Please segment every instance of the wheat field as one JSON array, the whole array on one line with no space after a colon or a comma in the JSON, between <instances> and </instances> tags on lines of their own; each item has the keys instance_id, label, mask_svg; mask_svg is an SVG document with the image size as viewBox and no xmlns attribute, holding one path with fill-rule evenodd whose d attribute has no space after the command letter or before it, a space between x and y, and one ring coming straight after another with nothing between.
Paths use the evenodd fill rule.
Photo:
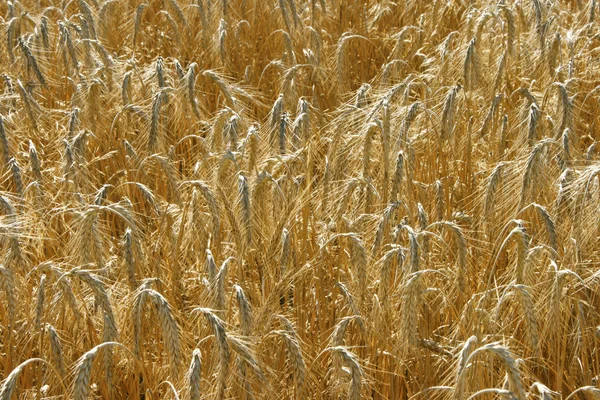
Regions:
<instances>
[{"instance_id":1,"label":"wheat field","mask_svg":"<svg viewBox=\"0 0 600 400\"><path fill-rule=\"evenodd\" d=\"M594 0L12 0L0 2L0 399L221 399L600 400L600 148L600 5Z\"/></svg>"}]
</instances>

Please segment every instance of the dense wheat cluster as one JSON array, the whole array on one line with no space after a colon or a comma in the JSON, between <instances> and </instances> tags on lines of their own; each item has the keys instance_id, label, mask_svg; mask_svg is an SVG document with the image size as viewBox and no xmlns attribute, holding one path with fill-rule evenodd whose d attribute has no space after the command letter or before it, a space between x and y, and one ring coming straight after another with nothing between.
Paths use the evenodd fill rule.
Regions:
<instances>
[{"instance_id":1,"label":"dense wheat cluster","mask_svg":"<svg viewBox=\"0 0 600 400\"><path fill-rule=\"evenodd\" d=\"M0 3L0 32L0 399L324 399L555 400L600 399L600 148L600 5L594 0L396 0L11 0Z\"/></svg>"}]
</instances>

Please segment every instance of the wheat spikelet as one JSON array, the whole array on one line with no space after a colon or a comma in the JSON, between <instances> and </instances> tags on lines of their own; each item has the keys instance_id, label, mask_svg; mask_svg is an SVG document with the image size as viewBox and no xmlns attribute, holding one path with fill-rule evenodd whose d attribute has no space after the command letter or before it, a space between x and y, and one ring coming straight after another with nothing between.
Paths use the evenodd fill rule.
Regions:
<instances>
[{"instance_id":1,"label":"wheat spikelet","mask_svg":"<svg viewBox=\"0 0 600 400\"><path fill-rule=\"evenodd\" d=\"M1 195L0 196L0 206L3 214L10 216L15 216L15 209L9 200L5 197Z\"/></svg>"},{"instance_id":2,"label":"wheat spikelet","mask_svg":"<svg viewBox=\"0 0 600 400\"><path fill-rule=\"evenodd\" d=\"M93 46L96 50L97 52L100 56L105 67L109 68L114 66L114 61L107 50L106 49L98 40L93 40L91 42Z\"/></svg>"},{"instance_id":3,"label":"wheat spikelet","mask_svg":"<svg viewBox=\"0 0 600 400\"><path fill-rule=\"evenodd\" d=\"M537 320L535 314L535 309L533 301L527 287L523 285L515 285L519 300L524 314L527 332L534 355L539 356L540 352Z\"/></svg>"},{"instance_id":4,"label":"wheat spikelet","mask_svg":"<svg viewBox=\"0 0 600 400\"><path fill-rule=\"evenodd\" d=\"M213 237L214 243L220 244L220 213L219 208L216 197L213 192L211 188L204 182L200 181L188 181L184 184L189 184L200 190L208 205L211 215L213 227Z\"/></svg>"},{"instance_id":5,"label":"wheat spikelet","mask_svg":"<svg viewBox=\"0 0 600 400\"><path fill-rule=\"evenodd\" d=\"M436 180L435 184L435 188L436 192L435 193L436 201L435 205L437 218L438 221L441 221L445 219L445 211L446 207L445 205L444 186L440 180Z\"/></svg>"},{"instance_id":6,"label":"wheat spikelet","mask_svg":"<svg viewBox=\"0 0 600 400\"><path fill-rule=\"evenodd\" d=\"M506 26L507 34L506 41L507 53L512 55L515 51L515 41L517 34L517 29L513 12L510 8L502 4L499 5L499 6L506 20Z\"/></svg>"},{"instance_id":7,"label":"wheat spikelet","mask_svg":"<svg viewBox=\"0 0 600 400\"><path fill-rule=\"evenodd\" d=\"M238 147L238 137L239 137L238 133L239 127L241 120L238 115L234 114L229 119L227 123L223 132L224 136L229 140L229 151L237 151Z\"/></svg>"},{"instance_id":8,"label":"wheat spikelet","mask_svg":"<svg viewBox=\"0 0 600 400\"><path fill-rule=\"evenodd\" d=\"M19 38L18 43L20 48L24 55L27 62L28 69L32 68L34 72L38 81L42 86L46 86L46 81L40 69L36 58L35 58L26 42L23 39Z\"/></svg>"},{"instance_id":9,"label":"wheat spikelet","mask_svg":"<svg viewBox=\"0 0 600 400\"><path fill-rule=\"evenodd\" d=\"M224 311L226 310L225 301L226 303L225 294L225 286L228 267L229 263L233 260L233 257L230 257L224 261L221 267L215 277L213 291L215 295L215 301L214 306L215 310Z\"/></svg>"},{"instance_id":10,"label":"wheat spikelet","mask_svg":"<svg viewBox=\"0 0 600 400\"><path fill-rule=\"evenodd\" d=\"M421 203L417 203L417 216L419 224L420 231L425 231L429 224L428 220L428 216L423 207ZM425 234L422 240L422 249L424 258L427 259L430 251L429 244L429 237Z\"/></svg>"},{"instance_id":11,"label":"wheat spikelet","mask_svg":"<svg viewBox=\"0 0 600 400\"><path fill-rule=\"evenodd\" d=\"M357 277L359 286L360 297L361 303L366 298L364 298L367 287L367 254L362 242L357 236L353 234L349 234L348 237L350 241L352 255L351 256L353 266L356 272Z\"/></svg>"},{"instance_id":12,"label":"wheat spikelet","mask_svg":"<svg viewBox=\"0 0 600 400\"><path fill-rule=\"evenodd\" d=\"M592 397L592 398L597 399L600 397L600 389L597 388L593 386L586 386L575 389L569 396L568 396L564 399L567 400L576 394L581 392L585 392L589 393Z\"/></svg>"},{"instance_id":13,"label":"wheat spikelet","mask_svg":"<svg viewBox=\"0 0 600 400\"><path fill-rule=\"evenodd\" d=\"M117 342L105 342L96 346L81 356L75 364L74 371L75 378L73 383L73 387L71 393L72 397L77 400L85 400L88 398L88 394L90 390L90 384L94 359L100 350L105 350L115 346L125 347L123 345Z\"/></svg>"},{"instance_id":14,"label":"wheat spikelet","mask_svg":"<svg viewBox=\"0 0 600 400\"><path fill-rule=\"evenodd\" d=\"M169 6L173 9L174 13L177 17L178 20L181 25L187 25L187 21L183 12L176 1L174 0L169 0L168 2Z\"/></svg>"},{"instance_id":15,"label":"wheat spikelet","mask_svg":"<svg viewBox=\"0 0 600 400\"><path fill-rule=\"evenodd\" d=\"M541 165L544 161L542 155L545 150L552 141L548 138L537 143L529 154L525 167L525 171L523 175L520 201L519 205L519 209L522 209L525 203L535 188L535 179L540 173Z\"/></svg>"},{"instance_id":16,"label":"wheat spikelet","mask_svg":"<svg viewBox=\"0 0 600 400\"><path fill-rule=\"evenodd\" d=\"M138 292L136 296L133 312L134 328L134 354L139 354L139 337L141 328L141 315L143 305L147 298L151 300L158 317L163 338L170 362L170 374L173 379L178 378L181 361L181 354L179 333L179 329L175 320L171 306L162 295L154 290L146 288Z\"/></svg>"},{"instance_id":17,"label":"wheat spikelet","mask_svg":"<svg viewBox=\"0 0 600 400\"><path fill-rule=\"evenodd\" d=\"M189 400L199 400L201 395L201 383L202 361L200 350L196 348L192 354L192 358L187 374L187 379L190 391Z\"/></svg>"},{"instance_id":18,"label":"wheat spikelet","mask_svg":"<svg viewBox=\"0 0 600 400\"><path fill-rule=\"evenodd\" d=\"M293 145L297 150L301 145L305 145L309 138L310 132L310 116L308 107L308 103L305 99L300 99L298 104L297 111L297 116L292 125L293 131Z\"/></svg>"},{"instance_id":19,"label":"wheat spikelet","mask_svg":"<svg viewBox=\"0 0 600 400\"><path fill-rule=\"evenodd\" d=\"M494 98L491 103L489 111L483 123L479 133L480 136L485 136L489 131L493 122L494 115L500 103L504 97L502 93L498 93Z\"/></svg>"},{"instance_id":20,"label":"wheat spikelet","mask_svg":"<svg viewBox=\"0 0 600 400\"><path fill-rule=\"evenodd\" d=\"M532 103L530 108L529 117L528 140L529 146L532 147L534 146L538 138L537 136L538 124L541 117L541 112L536 104Z\"/></svg>"},{"instance_id":21,"label":"wheat spikelet","mask_svg":"<svg viewBox=\"0 0 600 400\"><path fill-rule=\"evenodd\" d=\"M504 115L502 119L502 122L500 138L498 145L498 156L501 157L503 156L505 151L507 134L508 126L508 116Z\"/></svg>"},{"instance_id":22,"label":"wheat spikelet","mask_svg":"<svg viewBox=\"0 0 600 400\"><path fill-rule=\"evenodd\" d=\"M114 368L113 361L113 355L112 350L109 346L103 349L102 355L107 387L107 392L109 397L114 397L113 372ZM110 342L116 339L118 332L112 331L110 321L109 323L108 318L105 313L104 318L104 323L103 342Z\"/></svg>"},{"instance_id":23,"label":"wheat spikelet","mask_svg":"<svg viewBox=\"0 0 600 400\"><path fill-rule=\"evenodd\" d=\"M452 132L454 128L454 121L456 110L456 104L458 92L460 90L460 86L456 86L449 90L445 100L442 114L441 131L440 133L442 141L448 139Z\"/></svg>"},{"instance_id":24,"label":"wheat spikelet","mask_svg":"<svg viewBox=\"0 0 600 400\"><path fill-rule=\"evenodd\" d=\"M547 55L548 59L548 66L551 76L554 76L556 73L557 65L557 61L558 61L561 43L561 36L559 32L557 32L550 46L549 51Z\"/></svg>"},{"instance_id":25,"label":"wheat spikelet","mask_svg":"<svg viewBox=\"0 0 600 400\"><path fill-rule=\"evenodd\" d=\"M470 91L478 87L479 80L479 74L480 76L479 67L479 62L476 47L477 40L474 37L470 42L467 51L464 63L464 83L465 91Z\"/></svg>"},{"instance_id":26,"label":"wheat spikelet","mask_svg":"<svg viewBox=\"0 0 600 400\"><path fill-rule=\"evenodd\" d=\"M501 90L501 89L504 77L505 78L507 70L506 66L508 57L508 51L505 51L502 56L499 63L494 81L494 88L496 91Z\"/></svg>"},{"instance_id":27,"label":"wheat spikelet","mask_svg":"<svg viewBox=\"0 0 600 400\"><path fill-rule=\"evenodd\" d=\"M126 140L124 140L123 143L124 147L128 157L131 159L137 159L137 152L136 152L134 147Z\"/></svg>"},{"instance_id":28,"label":"wheat spikelet","mask_svg":"<svg viewBox=\"0 0 600 400\"><path fill-rule=\"evenodd\" d=\"M83 400L87 399L90 384L93 361L98 351L98 345L84 354L77 362L75 373L76 375L74 383L74 399L79 400Z\"/></svg>"},{"instance_id":29,"label":"wheat spikelet","mask_svg":"<svg viewBox=\"0 0 600 400\"><path fill-rule=\"evenodd\" d=\"M14 276L13 272L9 269L5 268L4 266L0 266L0 285L5 293L7 301L8 307L7 306L9 321L9 325L11 328L14 324L16 317L17 306L17 302L15 290L15 283Z\"/></svg>"},{"instance_id":30,"label":"wheat spikelet","mask_svg":"<svg viewBox=\"0 0 600 400\"><path fill-rule=\"evenodd\" d=\"M246 236L246 241L248 246L250 246L252 242L251 210L250 199L250 195L249 190L248 181L244 175L241 172L238 176L238 191L240 199L240 203L242 210L244 229Z\"/></svg>"},{"instance_id":31,"label":"wheat spikelet","mask_svg":"<svg viewBox=\"0 0 600 400\"><path fill-rule=\"evenodd\" d=\"M166 84L164 73L164 63L163 58L159 56L157 59L156 64L156 72L158 83L159 88L163 88L167 85Z\"/></svg>"},{"instance_id":32,"label":"wheat spikelet","mask_svg":"<svg viewBox=\"0 0 600 400\"><path fill-rule=\"evenodd\" d=\"M543 13L542 6L539 0L533 0L534 12L535 10L536 29L540 42L540 48L544 48L545 41L544 37L543 22Z\"/></svg>"},{"instance_id":33,"label":"wheat spikelet","mask_svg":"<svg viewBox=\"0 0 600 400\"><path fill-rule=\"evenodd\" d=\"M142 316L144 303L145 303L145 294L141 292L135 297L134 304L132 310L132 317L134 330L133 335L133 354L138 358L140 358L141 352Z\"/></svg>"},{"instance_id":34,"label":"wheat spikelet","mask_svg":"<svg viewBox=\"0 0 600 400\"><path fill-rule=\"evenodd\" d=\"M362 148L363 148L362 152L363 156L362 161L363 162L362 177L365 179L369 179L370 175L370 170L371 162L370 164L371 154L372 142L375 132L378 128L377 124L371 123L366 129L364 136L363 144Z\"/></svg>"},{"instance_id":35,"label":"wheat spikelet","mask_svg":"<svg viewBox=\"0 0 600 400\"><path fill-rule=\"evenodd\" d=\"M50 343L52 358L56 368L60 375L63 380L66 375L65 363L64 360L62 347L58 335L56 331L52 325L46 324L46 330L48 333Z\"/></svg>"},{"instance_id":36,"label":"wheat spikelet","mask_svg":"<svg viewBox=\"0 0 600 400\"><path fill-rule=\"evenodd\" d=\"M463 231L456 223L443 221L432 224L431 226L438 225L445 227L450 231L455 245L457 249L456 268L456 283L460 292L464 292L465 288L467 273L467 245L465 240Z\"/></svg>"},{"instance_id":37,"label":"wheat spikelet","mask_svg":"<svg viewBox=\"0 0 600 400\"><path fill-rule=\"evenodd\" d=\"M466 340L461 350L458 355L457 362L456 374L454 390L454 399L462 399L464 391L464 376L463 374L468 363L470 357L474 350L474 347L478 344L478 340L476 336L472 336Z\"/></svg>"},{"instance_id":38,"label":"wheat spikelet","mask_svg":"<svg viewBox=\"0 0 600 400\"><path fill-rule=\"evenodd\" d=\"M420 265L420 256L419 245L417 239L417 235L411 227L403 224L401 228L407 231L409 240L409 248L410 258L411 272L415 272L419 271Z\"/></svg>"},{"instance_id":39,"label":"wheat spikelet","mask_svg":"<svg viewBox=\"0 0 600 400\"><path fill-rule=\"evenodd\" d=\"M286 153L287 134L288 126L290 125L290 121L287 112L284 112L281 117L279 124L278 131L278 146L280 154L283 155Z\"/></svg>"},{"instance_id":40,"label":"wheat spikelet","mask_svg":"<svg viewBox=\"0 0 600 400\"><path fill-rule=\"evenodd\" d=\"M156 197L152 191L145 185L139 182L135 182L134 185L139 192L141 193L142 197L147 204L151 207L156 214L160 215L160 211L158 205L158 201Z\"/></svg>"},{"instance_id":41,"label":"wheat spikelet","mask_svg":"<svg viewBox=\"0 0 600 400\"><path fill-rule=\"evenodd\" d=\"M228 221L231 231L232 236L233 234L234 241L238 249L243 252L245 249L245 244L242 237L241 230L238 223L232 206L228 200L225 193L222 188L223 187L218 187L218 192L222 202L224 211Z\"/></svg>"},{"instance_id":42,"label":"wheat spikelet","mask_svg":"<svg viewBox=\"0 0 600 400\"><path fill-rule=\"evenodd\" d=\"M502 162L496 165L490 176L488 185L487 185L485 194L484 203L484 218L487 223L491 223L491 217L492 211L495 206L495 198L498 187L501 182L503 173L503 169L506 165L506 163Z\"/></svg>"},{"instance_id":43,"label":"wheat spikelet","mask_svg":"<svg viewBox=\"0 0 600 400\"><path fill-rule=\"evenodd\" d=\"M517 226L511 231L502 244L501 248L504 248L509 239L516 235L517 247L517 260L515 270L515 277L517 284L522 284L525 279L525 265L526 255L529 248L529 241L530 239L524 227L522 226Z\"/></svg>"},{"instance_id":44,"label":"wheat spikelet","mask_svg":"<svg viewBox=\"0 0 600 400\"><path fill-rule=\"evenodd\" d=\"M355 317L349 316L341 319L335 326L333 332L331 336L331 346L343 346L344 338L345 333L350 321Z\"/></svg>"},{"instance_id":45,"label":"wheat spikelet","mask_svg":"<svg viewBox=\"0 0 600 400\"><path fill-rule=\"evenodd\" d=\"M23 362L11 371L3 382L2 386L0 388L0 400L10 400L16 388L19 376L25 367L29 364L35 362L39 362L46 365L51 368L53 368L51 364L44 360L39 358L32 358ZM55 370L53 372L57 373Z\"/></svg>"},{"instance_id":46,"label":"wheat spikelet","mask_svg":"<svg viewBox=\"0 0 600 400\"><path fill-rule=\"evenodd\" d=\"M78 250L81 262L86 263L95 262L100 266L104 266L105 260L104 249L102 239L98 230L99 226L98 218L100 209L91 207L79 214L79 218L80 224L78 225L76 233L73 237L73 247Z\"/></svg>"},{"instance_id":47,"label":"wheat spikelet","mask_svg":"<svg viewBox=\"0 0 600 400\"><path fill-rule=\"evenodd\" d=\"M347 44L351 39L356 38L361 38L362 36L358 35L354 35L347 32L342 35L338 41L336 50L337 72L338 83L342 89L346 89L347 83L345 77L346 77L347 65L346 48Z\"/></svg>"},{"instance_id":48,"label":"wheat spikelet","mask_svg":"<svg viewBox=\"0 0 600 400\"><path fill-rule=\"evenodd\" d=\"M378 225L373 245L372 250L374 256L381 246L384 240L384 235L386 234L389 225L392 220L393 215L400 205L400 202L393 202L388 205L384 211L379 224Z\"/></svg>"},{"instance_id":49,"label":"wheat spikelet","mask_svg":"<svg viewBox=\"0 0 600 400\"><path fill-rule=\"evenodd\" d=\"M67 303L71 309L77 320L81 320L82 318L81 314L77 305L77 301L74 294L68 277L64 273L61 269L55 266L51 263L43 263L39 265L33 270L47 274L51 274L57 278L56 284L60 289Z\"/></svg>"},{"instance_id":50,"label":"wheat spikelet","mask_svg":"<svg viewBox=\"0 0 600 400\"><path fill-rule=\"evenodd\" d=\"M199 312L204 315L212 329L215 336L217 346L219 350L219 371L217 385L217 392L216 397L219 399L223 399L225 394L227 378L229 372L230 350L223 321L218 318L211 310L204 308L198 308L193 311L195 312Z\"/></svg>"},{"instance_id":51,"label":"wheat spikelet","mask_svg":"<svg viewBox=\"0 0 600 400\"><path fill-rule=\"evenodd\" d=\"M558 133L559 135L564 132L567 128L572 130L574 128L573 113L574 104L573 99L569 97L567 92L566 85L562 84L557 84L559 91L562 109L562 113L561 124Z\"/></svg>"},{"instance_id":52,"label":"wheat spikelet","mask_svg":"<svg viewBox=\"0 0 600 400\"><path fill-rule=\"evenodd\" d=\"M195 96L196 71L198 68L198 64L194 62L189 65L187 74L186 75L185 80L187 88L187 95L193 110L194 114L200 119L200 113L197 102Z\"/></svg>"},{"instance_id":53,"label":"wheat spikelet","mask_svg":"<svg viewBox=\"0 0 600 400\"><path fill-rule=\"evenodd\" d=\"M207 272L209 277L209 281L212 282L214 281L217 275L217 269L216 264L214 258L210 249L206 249L206 264L205 262Z\"/></svg>"},{"instance_id":54,"label":"wheat spikelet","mask_svg":"<svg viewBox=\"0 0 600 400\"><path fill-rule=\"evenodd\" d=\"M418 346L418 316L421 304L421 273L415 272L407 278L402 297L402 314L400 324L400 330L402 338L408 346Z\"/></svg>"},{"instance_id":55,"label":"wheat spikelet","mask_svg":"<svg viewBox=\"0 0 600 400\"><path fill-rule=\"evenodd\" d=\"M557 393L551 390L546 386L540 382L535 382L531 385L531 389L530 392L533 392L533 388L534 389L538 392L539 396L539 400L552 400L553 396L557 395Z\"/></svg>"},{"instance_id":56,"label":"wheat spikelet","mask_svg":"<svg viewBox=\"0 0 600 400\"><path fill-rule=\"evenodd\" d=\"M79 7L87 22L89 26L90 34L91 38L95 40L96 39L97 39L95 27L95 24L93 16L91 9L87 3L83 0L79 0Z\"/></svg>"},{"instance_id":57,"label":"wheat spikelet","mask_svg":"<svg viewBox=\"0 0 600 400\"><path fill-rule=\"evenodd\" d=\"M570 168L566 168L562 173L559 179L559 188L555 203L555 207L559 216L563 216L565 211L566 207L570 201L568 197L568 192L573 181L573 170Z\"/></svg>"},{"instance_id":58,"label":"wheat spikelet","mask_svg":"<svg viewBox=\"0 0 600 400\"><path fill-rule=\"evenodd\" d=\"M454 394L454 399L462 399L464 391L465 368L474 357L480 353L488 352L501 361L507 372L508 380L509 390L513 392L516 399L522 400L526 398L522 384L521 375L517 363L506 347L501 346L499 343L493 343L487 344L473 351L473 348L477 341L475 337L471 337L465 344L459 358L459 366L456 377L457 382Z\"/></svg>"},{"instance_id":59,"label":"wheat spikelet","mask_svg":"<svg viewBox=\"0 0 600 400\"><path fill-rule=\"evenodd\" d=\"M399 247L394 246L392 249L385 253L382 258L383 260L380 275L379 289L378 296L383 305L387 305L388 293L391 287L391 282L392 266L394 259L398 259L398 263L401 268L404 261L405 257L403 249Z\"/></svg>"},{"instance_id":60,"label":"wheat spikelet","mask_svg":"<svg viewBox=\"0 0 600 400\"><path fill-rule=\"evenodd\" d=\"M163 337L167 345L169 356L171 363L171 376L175 379L177 378L181 359L179 341L179 333L178 328L172 313L171 308L167 301L157 292L150 292L155 304L157 310L161 328L163 333Z\"/></svg>"},{"instance_id":61,"label":"wheat spikelet","mask_svg":"<svg viewBox=\"0 0 600 400\"><path fill-rule=\"evenodd\" d=\"M403 175L404 163L404 154L401 150L400 152L398 152L395 170L394 176L392 182L391 201L398 201L401 196L401 192Z\"/></svg>"},{"instance_id":62,"label":"wheat spikelet","mask_svg":"<svg viewBox=\"0 0 600 400\"><path fill-rule=\"evenodd\" d=\"M234 285L234 289L236 293L236 298L237 298L240 316L240 323L242 330L242 334L245 336L250 336L252 333L252 315L249 303L243 290L238 284Z\"/></svg>"},{"instance_id":63,"label":"wheat spikelet","mask_svg":"<svg viewBox=\"0 0 600 400\"><path fill-rule=\"evenodd\" d=\"M93 56L92 51L91 40L93 40L91 32L92 32L91 25L81 13L79 16L79 20L81 24L81 29L80 31L83 38L83 42L85 62L85 69L91 69L95 65L96 61Z\"/></svg>"},{"instance_id":64,"label":"wheat spikelet","mask_svg":"<svg viewBox=\"0 0 600 400\"><path fill-rule=\"evenodd\" d=\"M558 250L557 240L557 236L554 219L550 215L546 208L540 205L536 204L534 206L542 220L543 221L548 234L548 238L550 247L555 250Z\"/></svg>"},{"instance_id":65,"label":"wheat spikelet","mask_svg":"<svg viewBox=\"0 0 600 400\"><path fill-rule=\"evenodd\" d=\"M357 90L356 94L355 103L355 107L360 108L364 108L368 105L368 100L367 96L372 88L370 84L366 83L365 83L361 85L361 87Z\"/></svg>"},{"instance_id":66,"label":"wheat spikelet","mask_svg":"<svg viewBox=\"0 0 600 400\"><path fill-rule=\"evenodd\" d=\"M135 275L136 268L135 267L135 261L133 248L132 243L132 232L130 228L127 228L123 237L123 245L124 251L125 265L127 276L128 281L131 289L134 290L137 288L138 284Z\"/></svg>"},{"instance_id":67,"label":"wheat spikelet","mask_svg":"<svg viewBox=\"0 0 600 400\"><path fill-rule=\"evenodd\" d=\"M35 318L35 327L37 331L41 330L42 324L43 310L45 298L45 288L46 276L44 273L40 279L40 283L38 287L37 294L37 298Z\"/></svg>"},{"instance_id":68,"label":"wheat spikelet","mask_svg":"<svg viewBox=\"0 0 600 400\"><path fill-rule=\"evenodd\" d=\"M277 127L280 122L282 115L284 111L284 98L283 94L279 94L278 98L274 103L270 113L270 127L272 131Z\"/></svg>"},{"instance_id":69,"label":"wheat spikelet","mask_svg":"<svg viewBox=\"0 0 600 400\"><path fill-rule=\"evenodd\" d=\"M128 106L131 102L131 80L132 72L130 71L124 74L122 83L121 88L121 94L123 105L124 106Z\"/></svg>"},{"instance_id":70,"label":"wheat spikelet","mask_svg":"<svg viewBox=\"0 0 600 400\"><path fill-rule=\"evenodd\" d=\"M196 7L200 16L201 23L202 27L202 33L201 31L202 39L202 43L205 48L207 47L208 43L208 37L207 33L208 25L208 17L202 0L197 0L196 5Z\"/></svg>"},{"instance_id":71,"label":"wheat spikelet","mask_svg":"<svg viewBox=\"0 0 600 400\"><path fill-rule=\"evenodd\" d=\"M104 203L106 199L108 192L109 188L110 190L111 185L104 184L98 191L97 191L94 197L93 204L97 205L98 206L102 206Z\"/></svg>"},{"instance_id":72,"label":"wheat spikelet","mask_svg":"<svg viewBox=\"0 0 600 400\"><path fill-rule=\"evenodd\" d=\"M60 43L63 49L63 57L65 61L65 68L67 68L68 61L67 58L70 58L73 68L76 72L79 68L79 63L77 59L77 54L71 38L71 34L66 24L59 20L58 24L60 33Z\"/></svg>"},{"instance_id":73,"label":"wheat spikelet","mask_svg":"<svg viewBox=\"0 0 600 400\"><path fill-rule=\"evenodd\" d=\"M262 371L256 358L252 353L246 344L239 339L232 336L228 336L227 339L229 343L231 348L240 358L243 362L243 366L250 366L250 367L258 378L262 381L264 381L265 377ZM250 390L250 387L246 385L246 390ZM251 393L248 394L251 396Z\"/></svg>"},{"instance_id":74,"label":"wheat spikelet","mask_svg":"<svg viewBox=\"0 0 600 400\"><path fill-rule=\"evenodd\" d=\"M135 50L139 33L140 32L141 22L145 8L148 7L148 4L141 4L137 7L134 20L134 31L132 41L134 51Z\"/></svg>"},{"instance_id":75,"label":"wheat spikelet","mask_svg":"<svg viewBox=\"0 0 600 400\"><path fill-rule=\"evenodd\" d=\"M362 378L364 375L363 371L359 363L356 355L350 352L347 348L340 346L336 346L329 349L333 352L339 354L346 364L348 364L351 372L351 382L349 387L348 398L350 400L357 400L361 398L361 390Z\"/></svg>"},{"instance_id":76,"label":"wheat spikelet","mask_svg":"<svg viewBox=\"0 0 600 400\"><path fill-rule=\"evenodd\" d=\"M76 159L77 163L81 163L85 162L86 158L86 148L88 136L88 131L84 130L78 133L73 139L72 142L71 147L73 151L74 158Z\"/></svg>"},{"instance_id":77,"label":"wheat spikelet","mask_svg":"<svg viewBox=\"0 0 600 400\"><path fill-rule=\"evenodd\" d=\"M288 330L286 331L272 331L282 338L284 343L292 366L295 383L296 393L296 398L302 398L304 389L306 370L305 362L298 342L294 334Z\"/></svg>"},{"instance_id":78,"label":"wheat spikelet","mask_svg":"<svg viewBox=\"0 0 600 400\"><path fill-rule=\"evenodd\" d=\"M18 18L11 16L8 21L7 26L7 38L6 46L10 61L14 64L15 58L14 51L15 43L15 39L17 26L19 22Z\"/></svg>"},{"instance_id":79,"label":"wheat spikelet","mask_svg":"<svg viewBox=\"0 0 600 400\"><path fill-rule=\"evenodd\" d=\"M301 20L298 14L295 2L295 0L288 0L290 5L291 10L293 19L294 21L294 27L298 27L297 26L302 24Z\"/></svg>"},{"instance_id":80,"label":"wheat spikelet","mask_svg":"<svg viewBox=\"0 0 600 400\"><path fill-rule=\"evenodd\" d=\"M520 370L516 361L507 348L496 343L492 343L481 347L471 354L471 359L477 352L486 351L491 352L494 356L500 360L507 372L508 378L509 388L515 395L517 399L521 400L525 399L525 395L522 383Z\"/></svg>"},{"instance_id":81,"label":"wheat spikelet","mask_svg":"<svg viewBox=\"0 0 600 400\"><path fill-rule=\"evenodd\" d=\"M291 36L288 32L282 31L282 33L284 40L285 52L282 58L282 61L287 64L293 66L289 71L294 71L297 69L293 68L296 64L296 56L293 49L293 45Z\"/></svg>"},{"instance_id":82,"label":"wheat spikelet","mask_svg":"<svg viewBox=\"0 0 600 400\"><path fill-rule=\"evenodd\" d=\"M225 40L227 35L227 24L225 20L221 19L218 29L216 37L218 44L220 58L223 65L225 65L227 60L227 52Z\"/></svg>"},{"instance_id":83,"label":"wheat spikelet","mask_svg":"<svg viewBox=\"0 0 600 400\"><path fill-rule=\"evenodd\" d=\"M37 152L36 147L30 139L29 144L29 158L32 172L36 179L39 184L43 182L41 170L40 163ZM2 134L2 130L1 123L0 121L0 135Z\"/></svg>"},{"instance_id":84,"label":"wheat spikelet","mask_svg":"<svg viewBox=\"0 0 600 400\"><path fill-rule=\"evenodd\" d=\"M280 264L281 268L281 277L285 276L290 263L291 242L291 238L288 229L284 228L282 231L281 243L282 247Z\"/></svg>"},{"instance_id":85,"label":"wheat spikelet","mask_svg":"<svg viewBox=\"0 0 600 400\"><path fill-rule=\"evenodd\" d=\"M223 80L222 78L218 76L215 72L208 70L203 71L203 75L209 77L218 87L225 97L228 106L233 109L236 109L236 103L227 84Z\"/></svg>"},{"instance_id":86,"label":"wheat spikelet","mask_svg":"<svg viewBox=\"0 0 600 400\"><path fill-rule=\"evenodd\" d=\"M4 260L7 269L13 271L20 269L22 263L25 262L21 248L19 237L13 232L8 231L9 250L6 254ZM3 213L7 216L8 228L16 229L18 222L15 209L11 203L5 197L0 195L0 207Z\"/></svg>"},{"instance_id":87,"label":"wheat spikelet","mask_svg":"<svg viewBox=\"0 0 600 400\"><path fill-rule=\"evenodd\" d=\"M77 128L80 123L79 116L80 112L79 108L75 107L70 114L69 123L68 133L67 138L70 141L75 137Z\"/></svg>"},{"instance_id":88,"label":"wheat spikelet","mask_svg":"<svg viewBox=\"0 0 600 400\"><path fill-rule=\"evenodd\" d=\"M154 97L152 108L152 112L150 129L148 143L148 149L150 153L155 151L159 141L160 129L160 119L161 109L164 102L166 102L167 96L164 91L159 91Z\"/></svg>"},{"instance_id":89,"label":"wheat spikelet","mask_svg":"<svg viewBox=\"0 0 600 400\"><path fill-rule=\"evenodd\" d=\"M9 146L9 142L8 142L4 123L4 119L0 114L0 143L2 147L3 160L5 164L8 164L11 158L10 153Z\"/></svg>"},{"instance_id":90,"label":"wheat spikelet","mask_svg":"<svg viewBox=\"0 0 600 400\"><path fill-rule=\"evenodd\" d=\"M8 164L11 170L12 175L14 184L15 191L18 195L22 197L24 188L23 186L23 182L21 173L21 169L16 159L14 157L9 160Z\"/></svg>"},{"instance_id":91,"label":"wheat spikelet","mask_svg":"<svg viewBox=\"0 0 600 400\"><path fill-rule=\"evenodd\" d=\"M88 285L94 294L96 300L103 310L107 318L105 321L110 325L108 329L115 334L116 339L118 336L118 331L112 305L109 298L103 283L94 275L88 271L75 268L67 273L66 276L69 277L73 276L76 277Z\"/></svg>"},{"instance_id":92,"label":"wheat spikelet","mask_svg":"<svg viewBox=\"0 0 600 400\"><path fill-rule=\"evenodd\" d=\"M288 32L291 31L290 23L287 8L285 4L285 0L279 0L278 3L279 8L281 12L286 28Z\"/></svg>"},{"instance_id":93,"label":"wheat spikelet","mask_svg":"<svg viewBox=\"0 0 600 400\"><path fill-rule=\"evenodd\" d=\"M246 137L246 144L248 148L248 152L247 171L249 172L256 169L259 144L258 128L255 126L250 127Z\"/></svg>"}]
</instances>

